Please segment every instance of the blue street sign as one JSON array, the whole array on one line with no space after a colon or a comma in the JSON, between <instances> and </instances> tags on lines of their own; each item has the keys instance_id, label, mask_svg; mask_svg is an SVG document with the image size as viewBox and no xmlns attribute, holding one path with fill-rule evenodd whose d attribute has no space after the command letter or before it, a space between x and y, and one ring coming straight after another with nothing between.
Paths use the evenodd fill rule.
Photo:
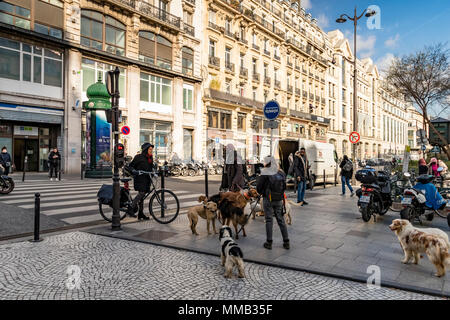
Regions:
<instances>
[{"instance_id":1,"label":"blue street sign","mask_svg":"<svg viewBox=\"0 0 450 320\"><path fill-rule=\"evenodd\" d=\"M280 107L277 101L273 100L270 100L272 101L267 102L264 107L264 116L269 120L275 120L279 115L280 111Z\"/></svg>"},{"instance_id":2,"label":"blue street sign","mask_svg":"<svg viewBox=\"0 0 450 320\"><path fill-rule=\"evenodd\" d=\"M432 150L431 149L431 153L440 153L440 147L438 146L434 146Z\"/></svg>"},{"instance_id":3,"label":"blue street sign","mask_svg":"<svg viewBox=\"0 0 450 320\"><path fill-rule=\"evenodd\" d=\"M426 146L424 145L422 145L421 150L424 151L426 150Z\"/></svg>"}]
</instances>

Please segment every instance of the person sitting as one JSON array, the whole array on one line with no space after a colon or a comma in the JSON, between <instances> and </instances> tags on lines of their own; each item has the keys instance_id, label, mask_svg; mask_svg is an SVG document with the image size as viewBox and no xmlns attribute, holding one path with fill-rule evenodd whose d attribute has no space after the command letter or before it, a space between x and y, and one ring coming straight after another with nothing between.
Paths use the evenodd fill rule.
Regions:
<instances>
[{"instance_id":1,"label":"person sitting","mask_svg":"<svg viewBox=\"0 0 450 320\"><path fill-rule=\"evenodd\" d=\"M429 169L426 163L425 159L421 158L419 161L419 168L418 166L419 171L419 175L427 174Z\"/></svg>"},{"instance_id":2,"label":"person sitting","mask_svg":"<svg viewBox=\"0 0 450 320\"><path fill-rule=\"evenodd\" d=\"M432 182L432 176L428 175L419 176L417 180L419 181L414 187L414 189L421 190L425 194L426 200L425 205L431 209L438 210L442 209L446 206L446 202L443 198L439 193L436 187Z\"/></svg>"}]
</instances>

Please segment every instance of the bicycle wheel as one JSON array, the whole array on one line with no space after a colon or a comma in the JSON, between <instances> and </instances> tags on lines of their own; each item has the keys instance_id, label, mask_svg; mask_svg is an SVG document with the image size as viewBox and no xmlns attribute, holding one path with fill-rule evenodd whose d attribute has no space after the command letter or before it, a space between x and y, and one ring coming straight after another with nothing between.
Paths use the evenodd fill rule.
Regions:
<instances>
[{"instance_id":1,"label":"bicycle wheel","mask_svg":"<svg viewBox=\"0 0 450 320\"><path fill-rule=\"evenodd\" d=\"M113 208L108 205L102 204L99 200L99 211L104 220L109 221L107 222L112 222ZM126 216L126 209L120 208L119 215L120 213L120 220L123 220Z\"/></svg>"},{"instance_id":2,"label":"bicycle wheel","mask_svg":"<svg viewBox=\"0 0 450 320\"><path fill-rule=\"evenodd\" d=\"M434 214L435 213L442 218L446 218L448 217L448 213L447 208L445 208L441 210L434 210Z\"/></svg>"},{"instance_id":3,"label":"bicycle wheel","mask_svg":"<svg viewBox=\"0 0 450 320\"><path fill-rule=\"evenodd\" d=\"M175 220L179 213L180 206L179 201L176 195L172 191L164 189L154 192L149 202L149 211L152 217L158 222L162 224L167 224Z\"/></svg>"}]
</instances>

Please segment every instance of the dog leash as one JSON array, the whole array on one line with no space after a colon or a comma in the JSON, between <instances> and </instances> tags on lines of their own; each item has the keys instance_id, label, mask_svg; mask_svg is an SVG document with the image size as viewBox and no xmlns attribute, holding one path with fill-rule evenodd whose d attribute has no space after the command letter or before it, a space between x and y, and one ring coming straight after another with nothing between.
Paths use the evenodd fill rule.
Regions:
<instances>
[{"instance_id":1,"label":"dog leash","mask_svg":"<svg viewBox=\"0 0 450 320\"><path fill-rule=\"evenodd\" d=\"M258 195L256 202L256 204L251 210L249 215L246 215L246 220L244 225L242 225L240 229L237 233L237 235L240 233L243 228L247 223L250 217L254 212L260 200L262 195Z\"/></svg>"}]
</instances>

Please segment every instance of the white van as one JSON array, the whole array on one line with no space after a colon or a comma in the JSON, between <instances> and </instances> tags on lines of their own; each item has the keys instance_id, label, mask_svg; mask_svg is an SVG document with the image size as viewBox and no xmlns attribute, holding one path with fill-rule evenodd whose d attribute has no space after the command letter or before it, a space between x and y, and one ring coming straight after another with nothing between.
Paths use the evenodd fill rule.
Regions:
<instances>
[{"instance_id":1,"label":"white van","mask_svg":"<svg viewBox=\"0 0 450 320\"><path fill-rule=\"evenodd\" d=\"M312 179L312 184L319 183L323 183L324 179L324 169L325 171L325 180L329 183L334 183L335 179L335 174L337 174L337 155L333 144L324 143L305 139L282 139L273 141L273 155L279 162L281 168L287 175L289 167L289 162L288 158L291 153L294 154L303 147L305 148L307 157L310 165L310 172ZM268 155L268 150L261 151L260 159L262 159Z\"/></svg>"}]
</instances>

